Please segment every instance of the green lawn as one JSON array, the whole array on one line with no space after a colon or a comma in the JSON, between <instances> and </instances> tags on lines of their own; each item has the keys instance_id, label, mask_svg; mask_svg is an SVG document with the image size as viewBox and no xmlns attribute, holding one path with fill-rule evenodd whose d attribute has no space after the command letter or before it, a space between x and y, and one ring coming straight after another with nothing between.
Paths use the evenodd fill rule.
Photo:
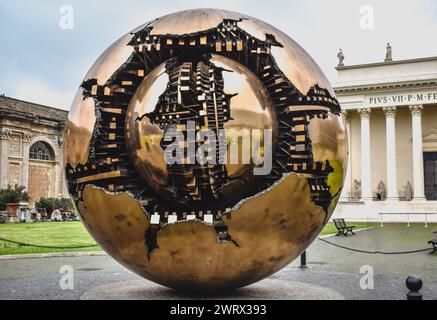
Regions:
<instances>
[{"instance_id":1,"label":"green lawn","mask_svg":"<svg viewBox=\"0 0 437 320\"><path fill-rule=\"evenodd\" d=\"M7 224L0 224L0 237L20 242L39 245L71 247L72 246L79 246L95 244L95 242L88 233L81 222L48 222L46 223ZM99 251L102 249L98 246L89 248L71 249L38 248L19 245L0 241L0 255L19 254L45 253L60 252ZM336 231L334 224L330 222L325 227L321 233L323 235L334 234ZM377 223L353 223L357 229L377 226Z\"/></svg>"},{"instance_id":2,"label":"green lawn","mask_svg":"<svg viewBox=\"0 0 437 320\"><path fill-rule=\"evenodd\" d=\"M61 246L65 247L91 245L96 243L90 236L81 222L47 222L45 223L6 224L0 224L0 237L7 239L25 243L29 243L38 245L57 246ZM0 241L0 255L15 254L24 254L41 253L60 252L97 251L102 250L98 247L74 249L54 249L29 247Z\"/></svg>"}]
</instances>

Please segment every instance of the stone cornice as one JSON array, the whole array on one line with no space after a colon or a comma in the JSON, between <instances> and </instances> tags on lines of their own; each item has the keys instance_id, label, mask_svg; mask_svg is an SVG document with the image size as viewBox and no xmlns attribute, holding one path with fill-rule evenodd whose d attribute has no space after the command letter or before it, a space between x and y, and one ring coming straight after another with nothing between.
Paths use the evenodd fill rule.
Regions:
<instances>
[{"instance_id":1,"label":"stone cornice","mask_svg":"<svg viewBox=\"0 0 437 320\"><path fill-rule=\"evenodd\" d=\"M364 92L377 90L382 89L396 89L411 88L420 87L422 90L424 86L437 86L437 79L430 80L423 80L403 82L403 81L398 82L394 82L378 83L358 85L344 86L338 86L333 88L336 94L344 93L349 92Z\"/></svg>"},{"instance_id":2,"label":"stone cornice","mask_svg":"<svg viewBox=\"0 0 437 320\"><path fill-rule=\"evenodd\" d=\"M362 64L352 65L337 66L335 69L339 71L342 70L346 70L362 68L385 66L403 64L415 63L422 62L433 61L437 61L437 56L432 57L421 58L409 59L401 60L389 61L379 62Z\"/></svg>"},{"instance_id":3,"label":"stone cornice","mask_svg":"<svg viewBox=\"0 0 437 320\"><path fill-rule=\"evenodd\" d=\"M43 119L35 115L35 114L26 113L26 112L21 113L5 112L0 108L0 116L11 119L15 120L24 121L41 124L45 126L54 128L57 130L62 131L65 127L66 123L67 122L63 120Z\"/></svg>"}]
</instances>

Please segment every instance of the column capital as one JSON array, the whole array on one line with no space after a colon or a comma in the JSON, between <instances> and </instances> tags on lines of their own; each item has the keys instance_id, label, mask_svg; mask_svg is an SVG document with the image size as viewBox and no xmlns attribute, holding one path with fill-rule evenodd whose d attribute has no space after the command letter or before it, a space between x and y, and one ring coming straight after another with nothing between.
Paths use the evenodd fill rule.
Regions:
<instances>
[{"instance_id":1,"label":"column capital","mask_svg":"<svg viewBox=\"0 0 437 320\"><path fill-rule=\"evenodd\" d=\"M30 143L32 138L32 134L27 132L23 133L23 142L26 143Z\"/></svg>"},{"instance_id":2,"label":"column capital","mask_svg":"<svg viewBox=\"0 0 437 320\"><path fill-rule=\"evenodd\" d=\"M409 108L410 111L412 116L421 116L421 115L423 111L423 105L413 105L409 106Z\"/></svg>"},{"instance_id":3,"label":"column capital","mask_svg":"<svg viewBox=\"0 0 437 320\"><path fill-rule=\"evenodd\" d=\"M386 117L389 118L394 118L396 115L397 111L397 107L393 106L389 106L391 107L384 107L383 110L385 114Z\"/></svg>"},{"instance_id":4,"label":"column capital","mask_svg":"<svg viewBox=\"0 0 437 320\"><path fill-rule=\"evenodd\" d=\"M357 111L360 115L362 120L363 119L369 119L371 115L371 109L369 108L360 108L362 109L357 109Z\"/></svg>"},{"instance_id":5,"label":"column capital","mask_svg":"<svg viewBox=\"0 0 437 320\"><path fill-rule=\"evenodd\" d=\"M12 131L4 128L1 128L0 131L0 140L9 140L10 138L11 132Z\"/></svg>"},{"instance_id":6,"label":"column capital","mask_svg":"<svg viewBox=\"0 0 437 320\"><path fill-rule=\"evenodd\" d=\"M349 120L350 118L350 111L348 110L342 110L342 114L345 120Z\"/></svg>"}]
</instances>

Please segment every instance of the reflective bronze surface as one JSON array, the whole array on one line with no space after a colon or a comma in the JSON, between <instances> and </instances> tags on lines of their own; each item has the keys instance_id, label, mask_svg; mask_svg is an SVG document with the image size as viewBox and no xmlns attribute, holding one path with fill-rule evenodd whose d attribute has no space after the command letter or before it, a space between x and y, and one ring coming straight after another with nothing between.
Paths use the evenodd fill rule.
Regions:
<instances>
[{"instance_id":1,"label":"reflective bronze surface","mask_svg":"<svg viewBox=\"0 0 437 320\"><path fill-rule=\"evenodd\" d=\"M165 90L168 80L163 63L148 74L138 88L129 105L126 121L126 142L133 163L138 172L149 184L155 191L162 194L161 190L167 183L168 174L164 156L164 151L160 144L163 137L163 132L157 124L152 124L147 116L138 121L138 118L145 114L152 112L160 96ZM247 68L231 59L214 54L210 60L215 65L230 71L223 74L225 85L225 93L238 93L232 100L229 120L224 125L227 134L226 138L228 145L234 134L241 134L242 130L261 129L269 129L274 131L274 139L276 139L276 118L272 101L267 91L257 77ZM229 154L227 154L227 175L231 178L238 178L244 175L250 175L254 164L246 164L242 162L241 154L237 163L232 162ZM236 192L236 189L254 181L254 177L248 177L249 182L244 179L238 179L239 184L233 183L227 185L231 190L223 190L224 193ZM242 141L237 141L239 151L243 150Z\"/></svg>"},{"instance_id":2,"label":"reflective bronze surface","mask_svg":"<svg viewBox=\"0 0 437 320\"><path fill-rule=\"evenodd\" d=\"M262 21L237 13L220 10L200 9L176 13L149 22L118 40L100 57L85 77L71 108L65 136L65 161L69 190L88 230L102 247L119 262L140 275L163 285L182 290L214 292L233 289L255 282L279 270L293 260L312 242L332 214L341 192L346 169L347 139L340 107L326 78L308 54L288 36ZM168 163L166 153L171 143L163 138L172 130L176 130L186 141L177 143L183 151L183 163ZM209 163L189 161L190 140L196 153L205 145L217 147L207 158L217 160ZM251 135L248 150L244 142L244 133L271 132L271 137ZM254 169L264 167L270 160L272 169L260 176ZM207 131L216 134L217 139L200 140L201 135ZM243 160L251 152L256 155L248 163ZM237 155L234 160L232 150L236 145Z\"/></svg>"}]
</instances>

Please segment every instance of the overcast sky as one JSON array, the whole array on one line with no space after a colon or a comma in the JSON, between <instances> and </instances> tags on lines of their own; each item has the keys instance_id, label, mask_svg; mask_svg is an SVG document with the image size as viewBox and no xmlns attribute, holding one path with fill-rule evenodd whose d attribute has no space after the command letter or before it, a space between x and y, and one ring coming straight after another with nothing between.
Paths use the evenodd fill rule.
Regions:
<instances>
[{"instance_id":1,"label":"overcast sky","mask_svg":"<svg viewBox=\"0 0 437 320\"><path fill-rule=\"evenodd\" d=\"M392 43L394 60L402 59L437 56L437 1L433 0L299 0L184 0L124 0L0 0L0 94L67 109L71 103L76 91L88 69L102 52L119 37L147 21L172 12L187 9L207 7L233 10L259 18L275 26L291 36L312 55L331 81L335 80L338 49L342 48L346 57L345 65L382 61L385 56L386 42ZM74 30L63 30L58 26L61 18L60 7L70 5L74 10ZM363 16L359 8L368 4L374 9L374 29L361 29L360 22Z\"/></svg>"}]
</instances>

